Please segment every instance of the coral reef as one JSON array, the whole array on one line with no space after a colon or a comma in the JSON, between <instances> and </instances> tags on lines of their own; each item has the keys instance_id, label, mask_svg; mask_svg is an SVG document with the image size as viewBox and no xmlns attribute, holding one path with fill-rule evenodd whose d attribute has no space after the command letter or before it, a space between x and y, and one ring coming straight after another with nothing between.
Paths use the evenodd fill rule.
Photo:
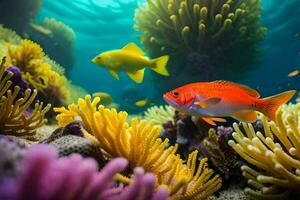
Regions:
<instances>
[{"instance_id":1,"label":"coral reef","mask_svg":"<svg viewBox=\"0 0 300 200\"><path fill-rule=\"evenodd\" d=\"M56 129L49 137L42 141L40 141L40 143L47 144L51 145L57 148L58 151L60 156L65 156L69 155L73 153L78 153L82 156L87 157L91 157L95 159L99 164L103 164L106 160L104 158L102 154L101 148L99 146L92 143L90 141L83 137L83 133L82 128L80 122L73 122L64 127Z\"/></svg>"},{"instance_id":2,"label":"coral reef","mask_svg":"<svg viewBox=\"0 0 300 200\"><path fill-rule=\"evenodd\" d=\"M161 134L161 138L168 138L171 145L178 144L178 149L177 151L182 157L187 158L190 152L194 151L195 149L199 151L202 156L208 157L212 164L215 168L222 176L227 182L232 181L232 180L237 181L240 176L240 172L239 168L240 164L240 160L235 152L227 143L232 138L231 135L234 130L230 127L219 126L215 129L205 123L201 121L193 121L191 116L190 116L176 110L172 121L168 121L162 124L164 129Z\"/></svg>"},{"instance_id":3,"label":"coral reef","mask_svg":"<svg viewBox=\"0 0 300 200\"><path fill-rule=\"evenodd\" d=\"M16 176L17 172L17 167L21 164L21 160L23 156L24 150L22 145L16 142L5 136L0 136L0 182L6 178L7 177L9 177Z\"/></svg>"},{"instance_id":4,"label":"coral reef","mask_svg":"<svg viewBox=\"0 0 300 200\"><path fill-rule=\"evenodd\" d=\"M250 187L245 189L245 193L256 199L278 198L287 199L290 190L297 190L300 185L300 175L299 177L300 165L299 155L300 149L300 145L299 116L299 109L294 108L298 106L289 105L291 106L285 106L277 112L276 119L276 123L272 121L268 122L265 116L261 116L264 127L264 132L255 132L252 125L243 123L243 129L241 130L236 122L233 126L235 131L233 135L234 140L229 140L229 145L232 146L235 151L251 165L245 165L241 167L243 174L248 180Z\"/></svg>"},{"instance_id":5,"label":"coral reef","mask_svg":"<svg viewBox=\"0 0 300 200\"><path fill-rule=\"evenodd\" d=\"M0 103L0 108L1 112L0 117L0 124L1 134L5 135L24 136L33 136L37 128L42 126L45 120L44 116L50 108L50 104L43 108L43 103L34 103L34 110L28 110L33 102L37 94L37 91L28 89L24 92L24 97L18 99L17 97L21 89L19 86L15 86L12 90L8 90L13 83L9 80L13 75L13 73L9 72L5 74L5 66L4 68L5 59L3 59L0 68L0 94L1 98Z\"/></svg>"},{"instance_id":6,"label":"coral reef","mask_svg":"<svg viewBox=\"0 0 300 200\"><path fill-rule=\"evenodd\" d=\"M37 200L42 199L91 199L115 199L128 200L133 198L142 199L165 200L168 195L167 190L163 188L159 188L157 192L154 192L154 186L155 180L152 174L148 173L144 174L144 171L140 168L135 168L133 179L130 185L126 187L120 185L114 188L113 179L116 174L121 172L126 168L128 161L123 158L117 158L111 161L99 172L97 170L97 165L95 161L91 159L83 159L79 154L74 154L64 158L59 158L55 149L46 145L35 145L28 149L24 157L22 164L23 168L19 172L18 176L15 178L8 179L0 183L0 198L4 200L25 199Z\"/></svg>"},{"instance_id":7,"label":"coral reef","mask_svg":"<svg viewBox=\"0 0 300 200\"><path fill-rule=\"evenodd\" d=\"M21 41L21 37L14 31L3 27L3 25L0 25L0 40L4 40L2 41L13 44L17 44Z\"/></svg>"},{"instance_id":8,"label":"coral reef","mask_svg":"<svg viewBox=\"0 0 300 200\"><path fill-rule=\"evenodd\" d=\"M234 130L230 127L226 127L221 126L217 127L217 131L214 129L210 129L208 135L203 141L204 148L202 148L201 152L205 154L210 160L213 164L218 170L221 174L224 179L228 179L231 178L230 182L239 180L236 178L239 177L240 172L239 168L241 164L239 161L239 157L238 156L232 148L227 144L230 138L231 139L232 139L231 135L233 131ZM234 178L236 180L231 180Z\"/></svg>"},{"instance_id":9,"label":"coral reef","mask_svg":"<svg viewBox=\"0 0 300 200\"><path fill-rule=\"evenodd\" d=\"M40 44L48 55L61 65L66 67L66 73L73 67L74 63L74 52L75 33L72 28L61 22L53 18L45 18L42 23L32 25L32 29L30 33L30 38ZM41 31L41 27L43 30L47 30L47 32Z\"/></svg>"},{"instance_id":10,"label":"coral reef","mask_svg":"<svg viewBox=\"0 0 300 200\"><path fill-rule=\"evenodd\" d=\"M234 79L241 78L252 68L257 65L252 63L256 60L257 47L257 43L263 39L265 34L266 30L260 23L261 6L259 0L244 1L220 0L205 1L199 0L194 1L182 0L170 0L166 1L154 0L148 0L145 4L141 3L135 14L135 27L140 33L140 40L149 54L153 57L169 54L171 56L170 67L171 77L164 78L151 74L158 80L156 86L165 91L188 82L203 80L221 79ZM238 78L235 74L239 74Z\"/></svg>"},{"instance_id":11,"label":"coral reef","mask_svg":"<svg viewBox=\"0 0 300 200\"><path fill-rule=\"evenodd\" d=\"M217 175L213 176L213 171L207 167L207 159L201 159L197 166L197 151L192 152L189 156L185 165L178 155L176 155L177 145L165 148L169 139L162 141L159 136L161 130L159 126L155 126L153 121L149 122L142 120L132 119L129 124L126 122L127 112L118 112L114 109L106 109L103 105L97 106L101 99L96 97L92 101L89 95L84 99L79 99L77 104L70 104L67 109L63 107L53 109L58 113L57 118L59 126L63 127L79 118L82 120L83 126L85 128L84 135L89 140L98 145L104 150L107 157L123 157L127 158L131 169L138 166L142 167L148 172L152 172L155 176L157 182L156 187L160 185L167 185L171 198L178 199L195 198L200 199L204 199L216 191L221 187L221 178ZM117 178L123 182L129 182L128 177L120 176Z\"/></svg>"},{"instance_id":12,"label":"coral reef","mask_svg":"<svg viewBox=\"0 0 300 200\"><path fill-rule=\"evenodd\" d=\"M201 145L202 140L207 136L208 130L212 127L206 123L200 120L193 122L192 117L182 112L175 111L172 121L166 121L163 125L163 130L161 134L161 138L168 138L171 145L178 144L178 151L176 151L186 159L189 153L196 149L202 151Z\"/></svg>"},{"instance_id":13,"label":"coral reef","mask_svg":"<svg viewBox=\"0 0 300 200\"><path fill-rule=\"evenodd\" d=\"M208 200L249 200L245 194L244 194L243 190L238 187L239 186L234 185L224 190L220 191L218 197L217 197L213 195L206 199Z\"/></svg>"},{"instance_id":14,"label":"coral reef","mask_svg":"<svg viewBox=\"0 0 300 200\"><path fill-rule=\"evenodd\" d=\"M155 124L159 125L163 125L163 123L165 123L169 121L173 121L173 117L175 112L175 110L172 106L166 105L162 106L153 106L147 109L144 113L144 118L149 121L150 120L154 120Z\"/></svg>"},{"instance_id":15,"label":"coral reef","mask_svg":"<svg viewBox=\"0 0 300 200\"><path fill-rule=\"evenodd\" d=\"M24 96L25 90L29 88L29 84L22 78L22 74L19 68L14 66L10 66L12 67L7 68L4 74L4 77L7 74L12 73L13 75L10 79L10 80L12 83L10 87L9 86L9 90L13 90L15 88L13 87L19 86L20 88L20 90L17 96L19 98L21 98L21 96Z\"/></svg>"},{"instance_id":16,"label":"coral reef","mask_svg":"<svg viewBox=\"0 0 300 200\"><path fill-rule=\"evenodd\" d=\"M41 5L41 0L11 0L7 1L3 0L5 1L0 1L0 6L1 10L0 15L0 23L5 25L7 27L16 31L20 34L26 33L25 32L29 25L32 19L37 16Z\"/></svg>"},{"instance_id":17,"label":"coral reef","mask_svg":"<svg viewBox=\"0 0 300 200\"><path fill-rule=\"evenodd\" d=\"M7 56L7 61L6 66L15 66L19 68L21 72L22 79L31 85L29 86L38 90L38 99L44 102L49 103L55 106L60 106L69 101L69 97L70 91L68 90L69 82L65 76L54 70L55 68L60 72L64 70L59 70L61 67L58 66L46 56L41 47L37 44L29 40L21 40L20 44L14 45L9 43L5 45L7 50L1 55ZM52 116L50 115L54 113L49 112L47 116Z\"/></svg>"}]
</instances>

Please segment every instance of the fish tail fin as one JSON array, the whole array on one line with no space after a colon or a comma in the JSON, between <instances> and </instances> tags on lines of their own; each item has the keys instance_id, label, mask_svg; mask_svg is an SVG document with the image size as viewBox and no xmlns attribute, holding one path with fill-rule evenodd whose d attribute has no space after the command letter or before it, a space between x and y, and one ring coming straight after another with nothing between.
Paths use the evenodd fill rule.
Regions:
<instances>
[{"instance_id":1,"label":"fish tail fin","mask_svg":"<svg viewBox=\"0 0 300 200\"><path fill-rule=\"evenodd\" d=\"M293 97L296 92L295 90L291 90L279 94L262 99L263 101L261 108L261 112L265 115L270 119L275 122L276 122L276 113L279 108L281 105L286 103Z\"/></svg>"},{"instance_id":2,"label":"fish tail fin","mask_svg":"<svg viewBox=\"0 0 300 200\"><path fill-rule=\"evenodd\" d=\"M166 67L167 64L169 60L169 56L167 55L163 56L162 56L158 58L153 59L152 61L153 65L151 69L157 73L165 76L169 76L169 73Z\"/></svg>"}]
</instances>

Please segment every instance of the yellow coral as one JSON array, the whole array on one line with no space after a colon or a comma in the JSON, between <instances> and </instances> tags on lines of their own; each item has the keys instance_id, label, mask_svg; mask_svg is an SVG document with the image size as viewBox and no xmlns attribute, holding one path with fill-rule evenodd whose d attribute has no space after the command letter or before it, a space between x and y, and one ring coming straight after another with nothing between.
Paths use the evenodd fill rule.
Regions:
<instances>
[{"instance_id":1,"label":"yellow coral","mask_svg":"<svg viewBox=\"0 0 300 200\"><path fill-rule=\"evenodd\" d=\"M164 106L153 106L149 108L144 112L144 116L146 120L150 120L153 119L155 123L156 124L161 125L166 122L171 121L173 121L173 117L175 112L175 110L172 106L166 105Z\"/></svg>"},{"instance_id":2,"label":"yellow coral","mask_svg":"<svg viewBox=\"0 0 300 200\"><path fill-rule=\"evenodd\" d=\"M16 32L9 29L3 27L3 25L0 25L0 40L13 44L16 44L20 42L21 41L21 37L16 34Z\"/></svg>"},{"instance_id":3,"label":"yellow coral","mask_svg":"<svg viewBox=\"0 0 300 200\"><path fill-rule=\"evenodd\" d=\"M20 86L15 86L13 91L8 90L12 83L9 79L14 75L11 73L4 74L5 71L4 62L2 62L0 70L0 94L1 98L0 103L0 112L1 110L0 119L0 129L1 134L7 135L22 136L32 136L36 131L36 129L42 126L44 122L44 116L50 108L50 104L43 108L43 103L35 103L35 106L32 112L26 116L25 112L30 106L34 100L38 92L35 89L33 92L29 89L26 90L23 98L17 99L20 90Z\"/></svg>"},{"instance_id":4,"label":"yellow coral","mask_svg":"<svg viewBox=\"0 0 300 200\"><path fill-rule=\"evenodd\" d=\"M59 72L63 72L59 66L45 55L42 48L37 44L29 40L22 40L20 45L15 46L8 44L7 54L8 56L9 65L14 65L21 69L23 79L29 83L35 88L42 93L54 96L61 101L66 102L68 101L70 95L67 87L69 84L67 78ZM56 66L57 71L53 70L53 65Z\"/></svg>"},{"instance_id":5,"label":"yellow coral","mask_svg":"<svg viewBox=\"0 0 300 200\"><path fill-rule=\"evenodd\" d=\"M41 47L37 44L29 40L22 40L20 45L14 48L14 47L10 45L8 48L8 55L10 60L7 61L10 62L11 65L18 66L22 71L26 69L26 68L32 60L37 59L42 59L45 54L44 53Z\"/></svg>"},{"instance_id":6,"label":"yellow coral","mask_svg":"<svg viewBox=\"0 0 300 200\"><path fill-rule=\"evenodd\" d=\"M155 126L153 121L148 122L145 120L132 119L129 125L126 121L128 113L124 112L118 112L114 109L106 109L103 105L97 106L101 99L97 97L91 101L91 97L87 95L85 99L79 99L77 104L70 104L67 109L63 107L53 109L61 114L57 115L59 126L64 126L80 117L86 130L85 137L89 139L93 142L100 145L103 150L111 157L117 157L121 156L128 159L131 167L141 166L147 171L154 173L156 177L156 186L163 185L167 185L172 199L204 199L210 195L221 187L221 178L217 175L212 177L213 171L207 167L206 159L201 159L199 166L196 165L197 159L197 151L190 154L187 163L183 165L183 162L177 154L176 156L177 145L166 148L168 140L162 141L159 137L161 130L160 126Z\"/></svg>"},{"instance_id":7,"label":"yellow coral","mask_svg":"<svg viewBox=\"0 0 300 200\"><path fill-rule=\"evenodd\" d=\"M280 193L282 188L291 189L295 189L300 187L300 135L298 113L290 109L286 106L277 112L276 118L277 124L273 122L267 122L266 118L262 115L262 121L264 125L264 129L265 135L259 132L255 132L252 125L243 123L244 135L236 123L234 125L235 132L233 135L235 141L231 140L229 143L239 155L251 164L265 171L264 173L255 170L248 166L243 166L242 168L244 176L248 179L248 183L258 191L248 188L245 191L249 194L256 197L281 196L287 193Z\"/></svg>"}]
</instances>

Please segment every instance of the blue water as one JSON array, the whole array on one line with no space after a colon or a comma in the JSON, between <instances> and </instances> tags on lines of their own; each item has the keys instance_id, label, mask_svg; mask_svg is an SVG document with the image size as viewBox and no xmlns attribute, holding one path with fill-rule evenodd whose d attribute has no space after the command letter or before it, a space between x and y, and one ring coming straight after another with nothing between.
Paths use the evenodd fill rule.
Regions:
<instances>
[{"instance_id":1,"label":"blue water","mask_svg":"<svg viewBox=\"0 0 300 200\"><path fill-rule=\"evenodd\" d=\"M133 82L124 74L120 75L121 80L117 81L105 70L91 63L90 59L101 52L112 49L118 49L130 42L135 42L139 44L137 37L138 33L134 30L133 25L134 12L137 6L137 0L64 0L60 1L56 0L44 0L42 9L39 18L50 17L54 17L72 27L76 33L77 37L75 48L75 55L76 61L75 65L69 74L69 78L75 83L83 87L89 92L93 92L104 91L110 93L115 99L120 100L127 96L129 98L134 95L136 99L154 96L158 93L152 86L151 81L148 75L149 71L145 74L144 83L138 85ZM300 36L295 36L300 33L300 0L262 0L263 8L262 22L268 29L267 37L262 43L260 48L261 52L261 65L259 69L250 73L247 79L241 82L254 88L258 87L262 95L269 95L289 89L300 89L300 75L289 79L287 75L292 69L300 69Z\"/></svg>"}]
</instances>

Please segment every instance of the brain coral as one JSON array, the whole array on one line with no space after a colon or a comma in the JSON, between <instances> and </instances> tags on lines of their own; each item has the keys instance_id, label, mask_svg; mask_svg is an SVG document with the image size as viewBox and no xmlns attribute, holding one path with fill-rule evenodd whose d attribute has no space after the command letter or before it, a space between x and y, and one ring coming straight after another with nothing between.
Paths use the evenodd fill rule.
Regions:
<instances>
[{"instance_id":1,"label":"brain coral","mask_svg":"<svg viewBox=\"0 0 300 200\"><path fill-rule=\"evenodd\" d=\"M140 40L149 54L154 57L166 54L171 56L170 66L170 71L173 77L162 79L168 81L170 87L185 82L188 76L188 81L208 79L215 79L221 76L228 78L236 77L235 73L244 74L249 70L250 63L253 69L253 63L249 62L254 60L257 51L256 44L264 38L266 30L260 23L260 15L261 13L260 0L189 0L147 0L145 4L141 4L136 11L135 20L136 22L135 27L140 33ZM163 87L169 87L164 84L158 83Z\"/></svg>"}]
</instances>

